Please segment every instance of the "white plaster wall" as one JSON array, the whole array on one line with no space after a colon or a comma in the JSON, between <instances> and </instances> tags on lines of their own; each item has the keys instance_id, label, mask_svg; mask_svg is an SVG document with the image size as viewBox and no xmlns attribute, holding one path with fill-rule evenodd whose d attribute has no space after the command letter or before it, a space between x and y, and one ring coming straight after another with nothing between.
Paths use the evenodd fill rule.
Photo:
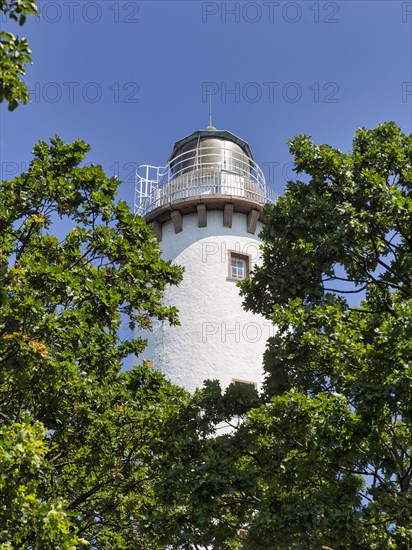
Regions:
<instances>
[{"instance_id":1,"label":"white plaster wall","mask_svg":"<svg viewBox=\"0 0 412 550\"><path fill-rule=\"evenodd\" d=\"M268 337L273 334L273 326L262 317L243 310L241 297L235 282L228 280L228 251L232 250L252 256L252 265L259 261L259 233L262 227L259 221L255 236L246 231L246 214L233 213L232 229L223 227L223 211L208 211L206 228L199 228L196 213L183 217L183 232L175 234L172 222L164 223L161 245L164 259L169 259L185 268L184 278L179 287L170 287L166 294L166 301L178 307L181 326L171 327L168 322L155 322L152 333L142 332L142 336L149 338L149 344L141 357L153 361L155 368L159 369L174 383L192 391L207 379L218 379L224 389L235 379L254 382L260 387L263 378L262 359Z\"/></svg>"}]
</instances>

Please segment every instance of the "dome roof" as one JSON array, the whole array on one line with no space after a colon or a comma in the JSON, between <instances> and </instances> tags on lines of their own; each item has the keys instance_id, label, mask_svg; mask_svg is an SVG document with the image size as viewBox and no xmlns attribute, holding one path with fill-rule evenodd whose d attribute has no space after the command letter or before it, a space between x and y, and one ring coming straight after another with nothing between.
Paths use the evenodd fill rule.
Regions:
<instances>
[{"instance_id":1,"label":"dome roof","mask_svg":"<svg viewBox=\"0 0 412 550\"><path fill-rule=\"evenodd\" d=\"M175 144L168 160L169 162L177 156L182 148L189 143L200 141L203 139L214 139L233 142L240 147L251 160L254 160L252 152L248 143L242 139L230 132L225 130L218 130L212 126L207 126L209 127L203 130L198 130L187 136L177 141Z\"/></svg>"}]
</instances>

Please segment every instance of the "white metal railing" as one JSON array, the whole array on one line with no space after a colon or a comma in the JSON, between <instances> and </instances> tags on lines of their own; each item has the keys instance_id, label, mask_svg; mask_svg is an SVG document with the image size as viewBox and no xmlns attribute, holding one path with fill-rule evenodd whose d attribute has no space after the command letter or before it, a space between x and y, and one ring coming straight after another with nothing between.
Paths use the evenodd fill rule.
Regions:
<instances>
[{"instance_id":1,"label":"white metal railing","mask_svg":"<svg viewBox=\"0 0 412 550\"><path fill-rule=\"evenodd\" d=\"M275 203L277 199L274 191L266 187L264 175L258 164L244 154L240 154L232 149L221 147L200 147L184 152L170 160L167 166L161 167L146 165L138 166L135 193L135 212L143 216L155 209L169 203L200 195L232 195L247 198L260 204Z\"/></svg>"}]
</instances>

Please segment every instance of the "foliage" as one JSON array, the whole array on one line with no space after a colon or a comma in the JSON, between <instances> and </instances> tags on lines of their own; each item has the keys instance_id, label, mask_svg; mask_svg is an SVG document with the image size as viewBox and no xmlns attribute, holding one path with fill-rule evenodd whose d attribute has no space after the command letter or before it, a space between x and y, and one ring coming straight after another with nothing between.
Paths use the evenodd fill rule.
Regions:
<instances>
[{"instance_id":1,"label":"foliage","mask_svg":"<svg viewBox=\"0 0 412 550\"><path fill-rule=\"evenodd\" d=\"M29 100L29 93L26 85L19 77L25 75L25 67L27 63L31 63L30 50L26 38L20 38L9 32L0 32L0 103L6 100L8 103L8 109L12 112L20 103L27 103ZM0 0L0 13L2 13L11 20L17 22L20 26L24 25L27 15L38 15L36 2L31 0Z\"/></svg>"},{"instance_id":2,"label":"foliage","mask_svg":"<svg viewBox=\"0 0 412 550\"><path fill-rule=\"evenodd\" d=\"M185 392L168 384L159 373L151 372L149 362L126 373L121 370L124 359L143 350L146 341L133 338L135 331L150 327L150 319L155 318L177 322L176 310L161 303L166 284L176 284L181 278L181 270L160 259L160 249L152 232L142 219L134 215L123 201L116 201L117 178L107 178L100 166L82 164L89 147L79 140L66 145L57 136L48 143L40 142L33 148L34 157L27 172L11 181L2 181L0 212L0 256L3 290L7 297L0 306L0 430L3 436L0 445L0 548L77 548L83 540L94 548L149 548L142 535L145 509L153 498L153 481L160 474L152 459L154 446L174 427L170 419L186 401ZM67 235L62 229L72 226Z\"/></svg>"},{"instance_id":3,"label":"foliage","mask_svg":"<svg viewBox=\"0 0 412 550\"><path fill-rule=\"evenodd\" d=\"M61 500L57 499L44 501L39 497L40 487L44 474L42 470L46 464L44 457L47 450L45 439L45 430L41 424L22 419L22 421L4 425L0 431L0 486L2 522L0 529L0 548L4 549L22 547L28 542L32 530L36 532L37 547L48 548L54 545L66 550L75 550L83 543L75 534L70 532L70 522Z\"/></svg>"},{"instance_id":4,"label":"foliage","mask_svg":"<svg viewBox=\"0 0 412 550\"><path fill-rule=\"evenodd\" d=\"M266 380L260 406L251 399L243 411L243 421L229 433L220 434L224 397L209 385L197 397L197 405L206 413L192 420L196 434L180 460L175 456L177 472L161 482L168 517L180 509L172 548L189 548L189 540L198 547L268 549L402 549L412 547L412 164L412 136L403 134L394 123L385 123L372 130L360 129L356 132L351 153L346 154L327 145L316 146L308 136L299 136L290 143L299 180L289 182L277 205L266 209L267 225L263 232L263 264L241 285L247 309L264 314L277 325L277 334L270 339L265 357Z\"/></svg>"}]
</instances>

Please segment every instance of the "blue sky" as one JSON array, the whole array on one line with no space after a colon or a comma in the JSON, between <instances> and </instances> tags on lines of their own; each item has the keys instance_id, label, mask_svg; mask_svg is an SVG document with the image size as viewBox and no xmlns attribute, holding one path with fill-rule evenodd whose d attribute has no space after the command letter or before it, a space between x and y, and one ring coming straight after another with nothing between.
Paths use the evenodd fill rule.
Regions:
<instances>
[{"instance_id":1,"label":"blue sky","mask_svg":"<svg viewBox=\"0 0 412 550\"><path fill-rule=\"evenodd\" d=\"M32 103L9 113L2 104L0 129L2 177L9 177L24 168L34 143L58 133L66 142L80 137L93 147L87 160L102 164L109 175L117 174L123 180L121 195L132 205L135 168L140 164L164 165L175 141L208 124L208 108L205 92L211 90L214 126L232 131L250 143L255 157L265 171L269 183L280 194L288 178L293 177L286 141L295 135L308 132L317 143L327 143L348 151L354 131L360 126L372 127L381 121L394 120L408 133L412 129L412 2L385 1L295 2L270 1L264 2L74 0L40 1L41 19L29 20L21 30L13 24L13 31L27 36L33 52L33 64L28 70L26 79L32 92Z\"/></svg>"}]
</instances>

